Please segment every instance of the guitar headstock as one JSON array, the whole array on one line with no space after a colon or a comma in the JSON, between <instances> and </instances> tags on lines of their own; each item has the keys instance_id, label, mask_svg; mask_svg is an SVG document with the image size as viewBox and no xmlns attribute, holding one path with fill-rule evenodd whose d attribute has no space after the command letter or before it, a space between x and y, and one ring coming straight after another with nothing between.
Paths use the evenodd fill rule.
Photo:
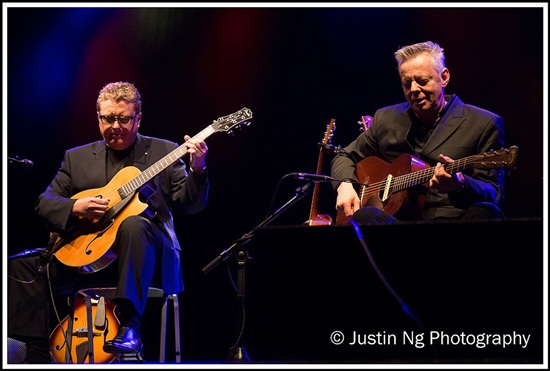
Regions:
<instances>
[{"instance_id":1,"label":"guitar headstock","mask_svg":"<svg viewBox=\"0 0 550 371\"><path fill-rule=\"evenodd\" d=\"M220 117L217 119L210 125L213 130L219 132L225 132L232 133L233 129L242 127L242 125L250 125L252 117L252 111L245 107L238 111L226 116Z\"/></svg>"},{"instance_id":2,"label":"guitar headstock","mask_svg":"<svg viewBox=\"0 0 550 371\"><path fill-rule=\"evenodd\" d=\"M516 164L518 147L516 146L511 146L511 147L498 150L493 150L484 153L480 155L473 156L473 167L477 168L490 169L514 168Z\"/></svg>"},{"instance_id":3,"label":"guitar headstock","mask_svg":"<svg viewBox=\"0 0 550 371\"><path fill-rule=\"evenodd\" d=\"M332 138L334 134L334 130L336 129L336 125L334 117L327 126L324 137L322 141L318 143L318 147L319 146L321 151L325 153L333 154L338 151L340 147L336 148L336 147L330 144Z\"/></svg>"},{"instance_id":4,"label":"guitar headstock","mask_svg":"<svg viewBox=\"0 0 550 371\"><path fill-rule=\"evenodd\" d=\"M327 126L327 129L325 133L324 137L322 141L323 144L330 144L332 138L334 134L334 130L336 129L336 125L334 117Z\"/></svg>"},{"instance_id":5,"label":"guitar headstock","mask_svg":"<svg viewBox=\"0 0 550 371\"><path fill-rule=\"evenodd\" d=\"M373 118L373 117L366 115L365 116L361 116L361 120L357 123L360 125L360 132L365 132L370 126L372 122Z\"/></svg>"}]
</instances>

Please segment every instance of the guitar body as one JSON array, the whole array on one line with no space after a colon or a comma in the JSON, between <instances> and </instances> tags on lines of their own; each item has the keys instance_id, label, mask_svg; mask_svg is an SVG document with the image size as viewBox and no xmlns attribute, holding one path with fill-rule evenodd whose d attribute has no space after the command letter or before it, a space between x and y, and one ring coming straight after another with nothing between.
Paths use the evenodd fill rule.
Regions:
<instances>
[{"instance_id":1,"label":"guitar body","mask_svg":"<svg viewBox=\"0 0 550 371\"><path fill-rule=\"evenodd\" d=\"M306 222L308 226L317 226L328 225L332 225L333 221L331 216L326 214L316 214L315 217L310 219Z\"/></svg>"},{"instance_id":2,"label":"guitar body","mask_svg":"<svg viewBox=\"0 0 550 371\"><path fill-rule=\"evenodd\" d=\"M131 166L120 170L105 187L83 191L74 195L71 199L77 199L94 196L110 200L108 212L102 220L93 220L85 218L80 218L76 225L80 235L66 244L54 254L59 261L68 266L78 268L83 273L95 272L109 265L117 256L117 252L111 249L115 240L116 234L120 225L127 217L140 214L147 209L147 204L139 201L139 193L133 194L123 201L116 190L139 174L140 170L135 167ZM120 211L116 212L116 208L123 207Z\"/></svg>"},{"instance_id":3,"label":"guitar body","mask_svg":"<svg viewBox=\"0 0 550 371\"><path fill-rule=\"evenodd\" d=\"M85 297L78 296L75 301L73 317L70 334L64 335L67 333L71 319L70 315L65 318L52 332L50 336L50 352L57 363L90 363L88 351L88 321L86 303ZM105 342L112 339L116 336L119 326L119 321L114 312L115 304L111 301L105 300L105 320L100 326L93 325L93 363L110 363L116 358L116 354L112 354L103 352L103 346ZM91 309L92 313L92 318L95 318L98 312L98 307L97 303L92 303Z\"/></svg>"},{"instance_id":4,"label":"guitar body","mask_svg":"<svg viewBox=\"0 0 550 371\"><path fill-rule=\"evenodd\" d=\"M383 210L389 214L398 217L411 217L418 215L424 203L425 198L423 192L416 189L406 189L396 192L392 192L389 197L383 200L383 187L372 184L381 183L390 175L394 177L408 174L422 169L429 168L428 164L408 154L403 154L390 164L385 161L373 156L365 158L357 164L356 171L356 176L359 182L364 184L373 185L374 189L369 189L370 187L361 186L359 194L361 201L361 207L368 206L373 206ZM344 224L349 223L351 217L347 217L340 211L337 213L336 224Z\"/></svg>"},{"instance_id":5,"label":"guitar body","mask_svg":"<svg viewBox=\"0 0 550 371\"><path fill-rule=\"evenodd\" d=\"M425 197L429 184L429 180L433 177L435 168L431 167L423 161L408 154L402 154L391 164L373 156L365 158L357 164L355 174L358 180L365 185L361 186L359 197L361 201L361 207L368 206L373 206L383 210L389 214L402 219L415 219L419 217L425 202ZM452 174L472 168L487 171L498 169L507 169L514 168L516 163L518 146L513 146L497 150L493 150L477 155L469 156L443 165L447 174ZM341 212L337 213L336 225L349 223L351 217L347 217Z\"/></svg>"}]
</instances>

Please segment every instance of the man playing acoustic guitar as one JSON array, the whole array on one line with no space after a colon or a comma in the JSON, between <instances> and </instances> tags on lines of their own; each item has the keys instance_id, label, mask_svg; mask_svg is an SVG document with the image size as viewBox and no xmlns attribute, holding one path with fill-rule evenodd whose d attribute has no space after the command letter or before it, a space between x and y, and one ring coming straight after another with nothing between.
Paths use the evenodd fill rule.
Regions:
<instances>
[{"instance_id":1,"label":"man playing acoustic guitar","mask_svg":"<svg viewBox=\"0 0 550 371\"><path fill-rule=\"evenodd\" d=\"M180 261L180 245L174 229L172 207L177 207L190 214L202 211L207 205L209 184L205 164L208 148L203 138L185 136L185 143L179 147L174 143L166 140L145 136L138 133L142 118L142 105L140 93L132 83L114 81L101 89L96 104L98 125L102 140L68 150L54 179L37 201L36 210L49 226L56 240L54 257L48 265L47 270L54 292L72 293L76 285L87 284L89 288L106 283L117 288L113 298L120 323L116 336L105 343L102 350L107 353L139 353L142 347L140 335L141 317L144 311L149 287L153 283L160 286L167 294L177 294L184 290ZM9 336L27 342L27 363L51 363L48 344L49 330L49 292L44 273L37 272L37 259L16 258L10 261L9 274ZM142 186L139 181L160 169L164 170ZM187 166L180 157L187 152L191 155ZM136 183L141 186L138 192L131 187Z\"/></svg>"},{"instance_id":2,"label":"man playing acoustic guitar","mask_svg":"<svg viewBox=\"0 0 550 371\"><path fill-rule=\"evenodd\" d=\"M349 222L351 218L358 223L389 224L404 220L468 219L504 218L500 205L504 197L504 171L495 168L506 167L509 163L505 161L501 164L491 160L491 155L479 166L472 166L469 159L492 150L502 150L504 142L504 126L502 118L486 110L464 103L455 95L445 95L444 90L450 82L450 71L446 68L443 50L438 44L429 41L403 47L395 52L399 75L406 102L383 108L376 112L369 129L362 133L331 161L331 176L344 181L334 185L337 192L336 208L338 212L337 224ZM419 173L429 173L428 177L416 179ZM460 161L461 157L469 160Z\"/></svg>"}]
</instances>

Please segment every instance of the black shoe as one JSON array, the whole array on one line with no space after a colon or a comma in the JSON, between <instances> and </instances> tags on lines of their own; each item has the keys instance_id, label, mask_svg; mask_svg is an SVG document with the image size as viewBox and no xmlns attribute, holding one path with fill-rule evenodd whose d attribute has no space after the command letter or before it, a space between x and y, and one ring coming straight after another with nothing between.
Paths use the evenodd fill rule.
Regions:
<instances>
[{"instance_id":1,"label":"black shoe","mask_svg":"<svg viewBox=\"0 0 550 371\"><path fill-rule=\"evenodd\" d=\"M103 351L107 353L115 354L122 353L139 353L143 345L138 335L132 328L128 327L120 327L117 334L113 339L106 342L103 346Z\"/></svg>"}]
</instances>

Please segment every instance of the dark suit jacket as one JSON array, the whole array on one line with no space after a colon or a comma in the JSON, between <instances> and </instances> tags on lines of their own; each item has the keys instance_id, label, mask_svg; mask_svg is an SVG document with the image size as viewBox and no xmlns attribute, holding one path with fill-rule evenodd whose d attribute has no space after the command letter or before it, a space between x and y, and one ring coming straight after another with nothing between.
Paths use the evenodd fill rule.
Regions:
<instances>
[{"instance_id":1,"label":"dark suit jacket","mask_svg":"<svg viewBox=\"0 0 550 371\"><path fill-rule=\"evenodd\" d=\"M183 284L179 256L181 248L175 232L172 211L173 206L179 207L186 213L195 213L204 209L207 204L209 184L207 174L186 173L183 160L178 159L148 182L155 191L147 201L150 210L157 213L153 220L165 234L167 243L163 248L162 269L162 285L167 293L176 293L183 290ZM107 183L106 166L106 143L102 140L66 151L60 168L49 186L39 197L36 206L37 213L44 219L51 230L62 233L72 227L76 218L69 216L75 200L69 197L85 190L105 187ZM178 144L165 140L144 136L138 134L135 146L134 166L143 171L177 148Z\"/></svg>"},{"instance_id":2,"label":"dark suit jacket","mask_svg":"<svg viewBox=\"0 0 550 371\"><path fill-rule=\"evenodd\" d=\"M456 96L446 96L448 104L444 115L422 151L418 157L433 167L439 160L437 155L444 154L456 160L488 151L492 149L500 149L504 147L504 126L502 118L486 110L464 103ZM369 129L359 135L357 139L344 149L345 153L335 156L331 164L331 176L340 180L348 178L355 179L355 164L369 156L376 156L390 164L403 153L415 155L414 149L406 139L412 122L408 112L410 107L407 102L379 109L375 114ZM452 192L447 195L433 190L429 190L422 216L425 220L439 217L460 217L466 208L477 202L487 201L499 205L504 197L504 172L469 169L463 172L466 179L465 189L460 192Z\"/></svg>"}]
</instances>

